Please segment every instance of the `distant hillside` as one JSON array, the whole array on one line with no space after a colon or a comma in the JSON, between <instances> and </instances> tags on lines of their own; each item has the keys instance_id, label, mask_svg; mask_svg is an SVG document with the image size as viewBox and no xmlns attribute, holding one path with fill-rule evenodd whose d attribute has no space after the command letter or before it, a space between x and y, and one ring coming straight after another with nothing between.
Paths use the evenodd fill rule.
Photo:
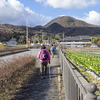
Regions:
<instances>
[{"instance_id":1,"label":"distant hillside","mask_svg":"<svg viewBox=\"0 0 100 100\"><path fill-rule=\"evenodd\" d=\"M43 27L45 28L49 31L47 32L54 33L55 34L64 32L65 34L65 36L76 36L83 35L96 36L100 35L100 26L89 24L83 21L79 20L76 19L68 16L61 16L63 17L58 17L52 20Z\"/></svg>"},{"instance_id":2,"label":"distant hillside","mask_svg":"<svg viewBox=\"0 0 100 100\"><path fill-rule=\"evenodd\" d=\"M96 36L100 36L100 26L89 24L83 21L79 20L76 19L68 16L64 16L62 17L58 17L52 20L44 26L39 25L35 27L29 27L28 30L29 36L27 36L31 39L38 36L39 38L42 34L40 33L44 32L45 36L45 37L52 36L54 33L55 35L55 36L60 33L63 33L64 31L66 37L67 36L77 36L81 35ZM20 26L7 24L3 24L1 25L0 26L0 41L8 41L13 37L14 39L15 37L17 41L20 41L22 37L22 40L23 38L25 42L26 40L26 26Z\"/></svg>"},{"instance_id":3,"label":"distant hillside","mask_svg":"<svg viewBox=\"0 0 100 100\"><path fill-rule=\"evenodd\" d=\"M40 25L36 26L34 27L36 28L42 28L42 26Z\"/></svg>"},{"instance_id":4,"label":"distant hillside","mask_svg":"<svg viewBox=\"0 0 100 100\"><path fill-rule=\"evenodd\" d=\"M26 35L26 26L20 26L7 24L3 24L1 25L0 26L0 41L9 41L12 37L17 39L17 41L21 38L19 37L23 35L25 39ZM34 27L29 27L28 30L29 34L29 38L31 38L32 35L33 37L33 33L38 32L41 30L41 27L36 27L32 28Z\"/></svg>"},{"instance_id":5,"label":"distant hillside","mask_svg":"<svg viewBox=\"0 0 100 100\"><path fill-rule=\"evenodd\" d=\"M72 17L66 16L61 16L63 17L58 17L52 20L44 26L46 28L51 27L49 26L55 23L56 23L66 28L69 27L100 27L100 26L89 24L83 21L76 19Z\"/></svg>"}]
</instances>

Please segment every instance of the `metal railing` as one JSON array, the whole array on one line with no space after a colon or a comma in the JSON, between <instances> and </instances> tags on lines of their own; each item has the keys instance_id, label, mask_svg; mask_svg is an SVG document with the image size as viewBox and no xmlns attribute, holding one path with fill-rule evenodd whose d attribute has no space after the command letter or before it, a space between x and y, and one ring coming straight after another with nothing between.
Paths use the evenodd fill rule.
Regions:
<instances>
[{"instance_id":1,"label":"metal railing","mask_svg":"<svg viewBox=\"0 0 100 100\"><path fill-rule=\"evenodd\" d=\"M62 70L63 82L65 90L66 100L97 100L97 95L96 97L95 93L97 89L97 86L95 84L86 82L85 86L83 85L81 81L80 81L78 76L76 75L75 70L77 70L73 67L71 65L67 59L66 58L64 54L60 48L59 49L59 55L61 67Z\"/></svg>"}]
</instances>

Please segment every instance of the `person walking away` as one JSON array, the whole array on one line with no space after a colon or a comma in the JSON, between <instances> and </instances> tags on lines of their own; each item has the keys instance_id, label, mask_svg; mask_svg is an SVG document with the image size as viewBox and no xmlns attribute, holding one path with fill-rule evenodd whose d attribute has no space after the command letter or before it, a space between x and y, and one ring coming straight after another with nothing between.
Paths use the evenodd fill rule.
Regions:
<instances>
[{"instance_id":1,"label":"person walking away","mask_svg":"<svg viewBox=\"0 0 100 100\"><path fill-rule=\"evenodd\" d=\"M39 60L40 58L40 70L41 78L44 78L44 74L45 76L47 72L47 66L49 62L50 65L50 56L48 51L46 49L45 51L45 46L43 45L42 44L41 49L38 54L37 57Z\"/></svg>"},{"instance_id":2,"label":"person walking away","mask_svg":"<svg viewBox=\"0 0 100 100\"><path fill-rule=\"evenodd\" d=\"M50 47L52 59L54 57L55 49L55 47L53 45L53 43L51 49Z\"/></svg>"},{"instance_id":3,"label":"person walking away","mask_svg":"<svg viewBox=\"0 0 100 100\"><path fill-rule=\"evenodd\" d=\"M54 45L55 50L54 54L56 55L56 45Z\"/></svg>"}]
</instances>

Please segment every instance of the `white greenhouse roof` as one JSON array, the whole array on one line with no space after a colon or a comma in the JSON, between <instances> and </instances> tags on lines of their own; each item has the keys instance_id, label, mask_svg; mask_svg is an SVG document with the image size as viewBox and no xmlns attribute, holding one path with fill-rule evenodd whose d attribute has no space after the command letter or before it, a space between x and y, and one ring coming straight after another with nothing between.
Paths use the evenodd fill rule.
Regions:
<instances>
[{"instance_id":1,"label":"white greenhouse roof","mask_svg":"<svg viewBox=\"0 0 100 100\"><path fill-rule=\"evenodd\" d=\"M91 42L60 42L60 44L91 44Z\"/></svg>"}]
</instances>

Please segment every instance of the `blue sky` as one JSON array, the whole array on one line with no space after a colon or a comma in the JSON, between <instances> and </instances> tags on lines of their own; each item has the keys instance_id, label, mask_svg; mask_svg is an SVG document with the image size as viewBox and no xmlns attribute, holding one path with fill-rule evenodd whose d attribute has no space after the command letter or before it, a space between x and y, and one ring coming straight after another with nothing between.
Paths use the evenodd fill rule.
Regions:
<instances>
[{"instance_id":1,"label":"blue sky","mask_svg":"<svg viewBox=\"0 0 100 100\"><path fill-rule=\"evenodd\" d=\"M63 16L70 16L80 20L82 20L86 22L91 24L100 25L100 0L0 0L0 24L4 24L6 23L16 25L26 25L26 20L28 20L29 26L33 27L38 25L42 25L42 26L46 24L52 20L52 19Z\"/></svg>"}]
</instances>

